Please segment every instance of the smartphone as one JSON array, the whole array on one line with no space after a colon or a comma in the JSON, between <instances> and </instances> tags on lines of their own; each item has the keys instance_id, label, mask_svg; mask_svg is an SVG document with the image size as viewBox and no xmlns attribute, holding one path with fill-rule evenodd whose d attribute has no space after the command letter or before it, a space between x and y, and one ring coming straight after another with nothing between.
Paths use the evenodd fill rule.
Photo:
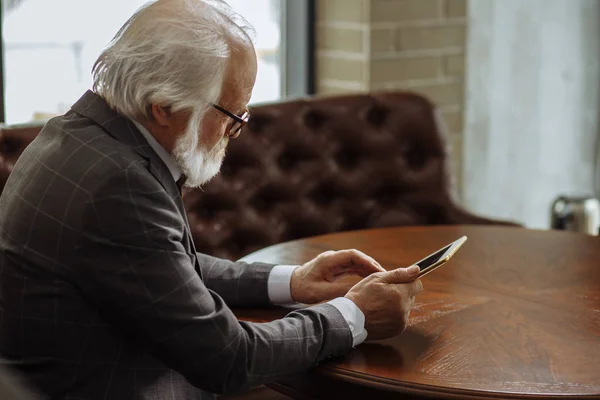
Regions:
<instances>
[{"instance_id":1,"label":"smartphone","mask_svg":"<svg viewBox=\"0 0 600 400\"><path fill-rule=\"evenodd\" d=\"M414 264L419 266L421 270L418 276L419 278L429 273L438 268L447 262L466 241L468 237L464 236L460 238L416 263Z\"/></svg>"}]
</instances>

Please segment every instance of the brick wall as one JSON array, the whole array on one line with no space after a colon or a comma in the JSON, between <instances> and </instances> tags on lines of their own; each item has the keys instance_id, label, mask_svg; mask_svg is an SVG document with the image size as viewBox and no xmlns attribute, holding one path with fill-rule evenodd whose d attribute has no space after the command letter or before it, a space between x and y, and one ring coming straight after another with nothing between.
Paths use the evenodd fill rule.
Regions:
<instances>
[{"instance_id":1,"label":"brick wall","mask_svg":"<svg viewBox=\"0 0 600 400\"><path fill-rule=\"evenodd\" d=\"M439 106L450 134L452 173L458 189L460 185L461 169L461 141L463 128L466 15L466 0L317 0L317 93L322 94L333 94L392 89L409 89L417 91L429 97Z\"/></svg>"}]
</instances>

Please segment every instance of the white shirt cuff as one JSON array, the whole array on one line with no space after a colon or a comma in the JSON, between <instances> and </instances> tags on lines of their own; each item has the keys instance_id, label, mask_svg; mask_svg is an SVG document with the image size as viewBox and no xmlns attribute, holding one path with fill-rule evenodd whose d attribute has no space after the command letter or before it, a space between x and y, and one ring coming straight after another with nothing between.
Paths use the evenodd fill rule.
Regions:
<instances>
[{"instance_id":1,"label":"white shirt cuff","mask_svg":"<svg viewBox=\"0 0 600 400\"><path fill-rule=\"evenodd\" d=\"M327 302L337 308L347 322L352 334L353 340L353 347L354 347L362 343L367 337L367 332L365 328L365 318L363 313L355 304L352 300L344 297L339 297Z\"/></svg>"},{"instance_id":2,"label":"white shirt cuff","mask_svg":"<svg viewBox=\"0 0 600 400\"><path fill-rule=\"evenodd\" d=\"M294 303L291 294L291 286L290 288L292 273L300 265L276 265L271 269L268 279L268 294L270 302L275 305L280 305Z\"/></svg>"}]
</instances>

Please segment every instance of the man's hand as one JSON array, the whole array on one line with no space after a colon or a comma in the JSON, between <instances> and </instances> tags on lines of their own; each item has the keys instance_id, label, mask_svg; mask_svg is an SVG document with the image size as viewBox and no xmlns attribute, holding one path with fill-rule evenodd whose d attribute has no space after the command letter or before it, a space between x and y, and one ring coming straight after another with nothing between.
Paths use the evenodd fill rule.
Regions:
<instances>
[{"instance_id":1,"label":"man's hand","mask_svg":"<svg viewBox=\"0 0 600 400\"><path fill-rule=\"evenodd\" d=\"M384 268L372 258L357 250L329 251L325 252L294 270L290 284L292 299L296 302L312 304L346 295L348 291L356 282L341 279L348 275L353 275L365 277L378 272L385 272Z\"/></svg>"},{"instance_id":2,"label":"man's hand","mask_svg":"<svg viewBox=\"0 0 600 400\"><path fill-rule=\"evenodd\" d=\"M345 297L353 301L363 313L365 317L365 328L368 333L368 340L384 339L395 336L403 332L407 328L410 311L414 303L415 296L422 291L422 282L416 278L419 272L419 266L412 266L408 268L401 268L387 272L373 274L361 281L352 288Z\"/></svg>"}]
</instances>

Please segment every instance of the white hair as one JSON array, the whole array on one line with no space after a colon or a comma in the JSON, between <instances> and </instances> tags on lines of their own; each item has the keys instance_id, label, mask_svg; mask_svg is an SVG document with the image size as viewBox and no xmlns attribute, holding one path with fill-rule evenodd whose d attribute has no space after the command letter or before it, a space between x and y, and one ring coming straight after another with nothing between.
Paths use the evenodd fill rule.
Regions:
<instances>
[{"instance_id":1,"label":"white hair","mask_svg":"<svg viewBox=\"0 0 600 400\"><path fill-rule=\"evenodd\" d=\"M93 68L94 91L104 98L111 107L121 114L131 119L144 121L152 119L150 106L154 104L170 107L171 111L190 110L196 120L200 119L210 104L216 102L220 95L227 62L234 43L252 41L250 37L252 30L249 24L222 0L155 0L144 5L126 22L96 61Z\"/></svg>"}]
</instances>

